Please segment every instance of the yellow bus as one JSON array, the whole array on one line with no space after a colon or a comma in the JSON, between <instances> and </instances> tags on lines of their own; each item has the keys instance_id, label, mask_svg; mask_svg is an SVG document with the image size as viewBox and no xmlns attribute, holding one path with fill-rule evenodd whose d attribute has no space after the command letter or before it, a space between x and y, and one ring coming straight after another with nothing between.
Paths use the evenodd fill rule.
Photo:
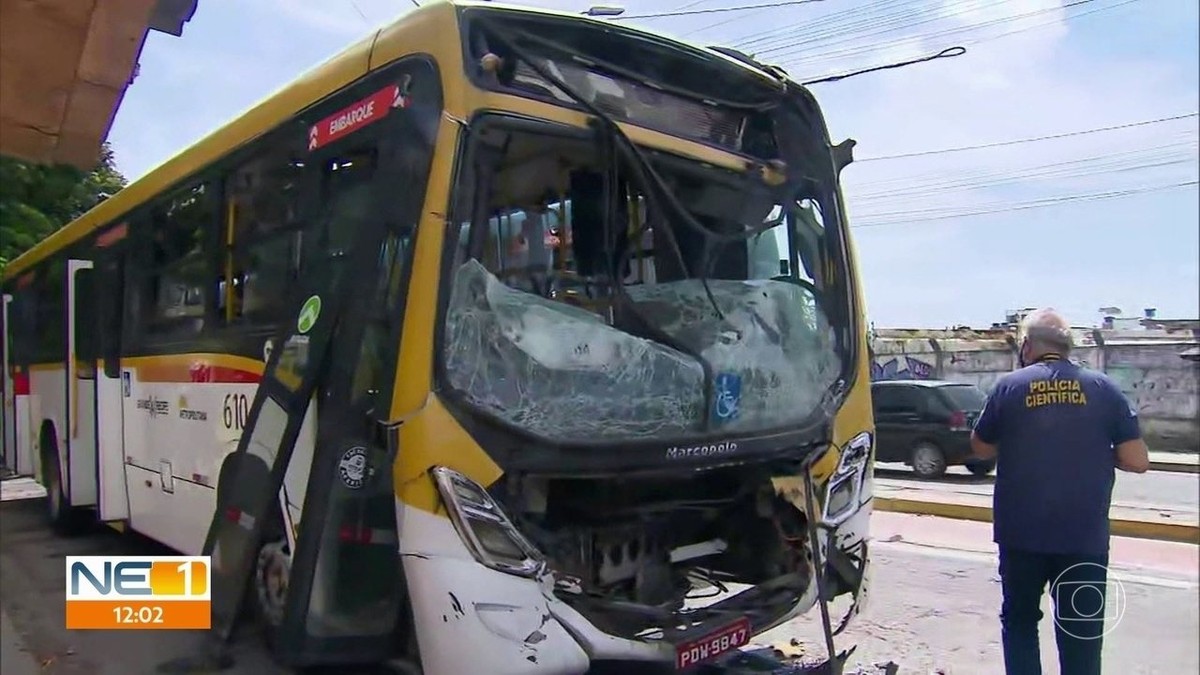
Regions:
<instances>
[{"instance_id":1,"label":"yellow bus","mask_svg":"<svg viewBox=\"0 0 1200 675\"><path fill-rule=\"evenodd\" d=\"M437 1L416 9L319 66L100 204L9 264L3 278L5 457L47 487L49 519L65 533L87 520L125 526L188 555L212 551L217 576L225 554L211 541L228 477L246 426L289 447L276 507L260 526L246 595L284 662L297 665L412 658L428 673L584 673L639 664L688 668L746 644L753 636L818 607L823 589L842 606L826 623L838 629L861 610L868 590L873 435L863 303L839 180L853 143L833 145L815 98L783 73L730 50L698 47L584 16L484 3ZM255 401L274 350L307 349L306 329L338 307L320 380L292 418ZM279 454L259 457L266 478Z\"/></svg>"}]
</instances>

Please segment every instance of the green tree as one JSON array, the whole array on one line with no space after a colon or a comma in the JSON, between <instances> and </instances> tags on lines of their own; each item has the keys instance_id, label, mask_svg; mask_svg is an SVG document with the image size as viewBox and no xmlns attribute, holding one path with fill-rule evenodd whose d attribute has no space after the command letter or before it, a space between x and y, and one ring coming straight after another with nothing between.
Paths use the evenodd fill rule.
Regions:
<instances>
[{"instance_id":1,"label":"green tree","mask_svg":"<svg viewBox=\"0 0 1200 675\"><path fill-rule=\"evenodd\" d=\"M115 168L113 151L106 142L102 147L100 160L94 169L87 172L66 165L40 165L0 156L0 274L6 264L63 226L81 215L125 186L126 180Z\"/></svg>"}]
</instances>

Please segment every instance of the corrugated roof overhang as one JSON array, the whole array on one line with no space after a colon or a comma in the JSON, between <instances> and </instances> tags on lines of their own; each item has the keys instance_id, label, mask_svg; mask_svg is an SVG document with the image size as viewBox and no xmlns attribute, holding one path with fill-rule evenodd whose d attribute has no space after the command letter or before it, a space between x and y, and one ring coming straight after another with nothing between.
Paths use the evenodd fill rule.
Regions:
<instances>
[{"instance_id":1,"label":"corrugated roof overhang","mask_svg":"<svg viewBox=\"0 0 1200 675\"><path fill-rule=\"evenodd\" d=\"M0 154L38 163L64 163L87 169L94 167L126 88L136 75L137 62L148 31L155 30L177 36L195 11L197 0L0 0Z\"/></svg>"}]
</instances>

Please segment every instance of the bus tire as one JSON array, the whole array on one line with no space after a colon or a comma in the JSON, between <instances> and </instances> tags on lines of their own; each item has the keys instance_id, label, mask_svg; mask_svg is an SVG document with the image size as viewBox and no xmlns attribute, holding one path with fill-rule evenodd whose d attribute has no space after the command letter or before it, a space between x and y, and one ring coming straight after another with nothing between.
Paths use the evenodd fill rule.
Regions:
<instances>
[{"instance_id":1,"label":"bus tire","mask_svg":"<svg viewBox=\"0 0 1200 675\"><path fill-rule=\"evenodd\" d=\"M83 530L84 519L81 510L71 505L69 496L65 493L59 456L56 434L52 425L48 423L43 426L39 445L42 456L42 464L47 494L47 516L53 530L58 534L64 536L75 536Z\"/></svg>"}]
</instances>

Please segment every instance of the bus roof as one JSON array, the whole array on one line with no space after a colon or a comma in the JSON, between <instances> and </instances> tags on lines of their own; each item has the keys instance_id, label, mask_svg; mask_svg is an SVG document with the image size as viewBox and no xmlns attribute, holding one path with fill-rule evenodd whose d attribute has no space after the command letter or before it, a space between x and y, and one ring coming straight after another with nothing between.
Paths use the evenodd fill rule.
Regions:
<instances>
[{"instance_id":1,"label":"bus roof","mask_svg":"<svg viewBox=\"0 0 1200 675\"><path fill-rule=\"evenodd\" d=\"M652 35L727 63L761 78L765 82L778 82L772 76L748 64L716 51L640 29L617 25L585 15L552 10L474 0L439 0L409 11L391 24L372 31L361 39L262 99L198 141L193 143L73 221L65 225L8 264L0 281L7 282L27 271L46 258L128 213L233 151L275 128L300 112L386 63L373 61L372 57L377 51L392 55L414 34L447 34L456 23L457 8L477 7L559 17L605 25L608 29L631 34Z\"/></svg>"}]
</instances>

